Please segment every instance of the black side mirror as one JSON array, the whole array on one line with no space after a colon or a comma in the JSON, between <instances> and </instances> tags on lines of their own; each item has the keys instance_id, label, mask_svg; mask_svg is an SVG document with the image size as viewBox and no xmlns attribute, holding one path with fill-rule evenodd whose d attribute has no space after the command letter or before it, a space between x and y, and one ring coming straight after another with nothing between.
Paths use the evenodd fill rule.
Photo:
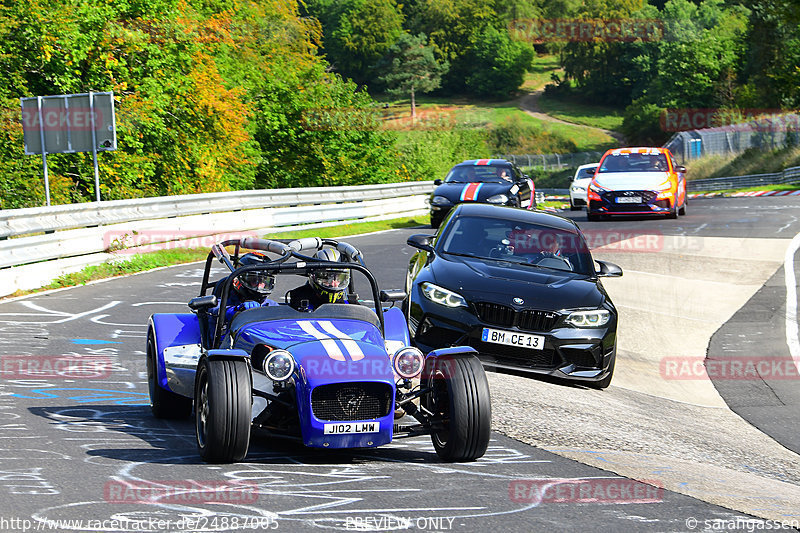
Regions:
<instances>
[{"instance_id":1,"label":"black side mirror","mask_svg":"<svg viewBox=\"0 0 800 533\"><path fill-rule=\"evenodd\" d=\"M442 184L442 180L438 178L434 180L434 185L438 185L437 186Z\"/></svg>"},{"instance_id":2,"label":"black side mirror","mask_svg":"<svg viewBox=\"0 0 800 533\"><path fill-rule=\"evenodd\" d=\"M679 166L677 166L676 169L677 172L685 173L686 171L686 167L681 165Z\"/></svg>"},{"instance_id":3,"label":"black side mirror","mask_svg":"<svg viewBox=\"0 0 800 533\"><path fill-rule=\"evenodd\" d=\"M435 236L420 234L416 234L411 236L406 240L408 245L430 253L434 253L434 250L430 243L431 239Z\"/></svg>"},{"instance_id":4,"label":"black side mirror","mask_svg":"<svg viewBox=\"0 0 800 533\"><path fill-rule=\"evenodd\" d=\"M188 304L191 309L195 311L206 310L218 306L218 298L214 295L206 295L208 296L197 297L193 298Z\"/></svg>"},{"instance_id":5,"label":"black side mirror","mask_svg":"<svg viewBox=\"0 0 800 533\"><path fill-rule=\"evenodd\" d=\"M599 270L596 271L596 275L599 277L621 277L623 274L622 268L613 263L608 262L599 260L596 260L597 265L599 266Z\"/></svg>"},{"instance_id":6,"label":"black side mirror","mask_svg":"<svg viewBox=\"0 0 800 533\"><path fill-rule=\"evenodd\" d=\"M399 289L390 289L386 290L380 290L380 302L394 302L403 301L407 296L406 291Z\"/></svg>"}]
</instances>

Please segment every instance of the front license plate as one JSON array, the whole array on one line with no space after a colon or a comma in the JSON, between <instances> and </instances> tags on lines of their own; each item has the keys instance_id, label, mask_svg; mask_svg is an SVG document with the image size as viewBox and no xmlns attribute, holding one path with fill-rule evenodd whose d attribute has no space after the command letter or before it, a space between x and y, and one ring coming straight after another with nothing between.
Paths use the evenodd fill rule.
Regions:
<instances>
[{"instance_id":1,"label":"front license plate","mask_svg":"<svg viewBox=\"0 0 800 533\"><path fill-rule=\"evenodd\" d=\"M535 335L494 329L490 328L484 328L482 332L482 338L483 342L487 342L506 345L538 350L542 350L544 346L545 340L544 336Z\"/></svg>"},{"instance_id":2,"label":"front license plate","mask_svg":"<svg viewBox=\"0 0 800 533\"><path fill-rule=\"evenodd\" d=\"M338 423L324 424L324 434L350 434L373 433L379 432L379 422L366 422L360 423Z\"/></svg>"},{"instance_id":3,"label":"front license plate","mask_svg":"<svg viewBox=\"0 0 800 533\"><path fill-rule=\"evenodd\" d=\"M637 203L642 203L642 198L638 196L635 196L631 197L617 197L616 200L617 203L628 203L632 204Z\"/></svg>"}]
</instances>

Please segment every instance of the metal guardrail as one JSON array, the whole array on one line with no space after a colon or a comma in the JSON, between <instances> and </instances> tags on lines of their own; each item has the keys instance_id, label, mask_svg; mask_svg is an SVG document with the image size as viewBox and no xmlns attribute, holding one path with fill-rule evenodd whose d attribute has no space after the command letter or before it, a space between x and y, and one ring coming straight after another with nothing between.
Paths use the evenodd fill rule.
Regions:
<instances>
[{"instance_id":1,"label":"metal guardrail","mask_svg":"<svg viewBox=\"0 0 800 533\"><path fill-rule=\"evenodd\" d=\"M202 214L305 205L324 205L345 202L356 202L394 198L429 193L433 188L432 182L394 183L360 186L257 190L109 201L0 211L0 239L33 233L50 232L135 221L149 220Z\"/></svg>"},{"instance_id":2,"label":"metal guardrail","mask_svg":"<svg viewBox=\"0 0 800 533\"><path fill-rule=\"evenodd\" d=\"M246 191L137 199L0 211L0 295L9 294L18 289L34 288L66 272L101 263L113 257L109 252L116 248L126 249L129 238L134 248L124 251L133 253L138 245L192 240L205 242L214 236L235 233L266 233L277 229L306 224L326 224L355 219L381 219L427 213L427 199L434 186L432 181L359 186Z\"/></svg>"},{"instance_id":3,"label":"metal guardrail","mask_svg":"<svg viewBox=\"0 0 800 533\"><path fill-rule=\"evenodd\" d=\"M711 178L695 180L689 180L686 188L690 191L711 191L729 189L744 188L800 182L800 167L791 167L780 172L729 177Z\"/></svg>"}]
</instances>

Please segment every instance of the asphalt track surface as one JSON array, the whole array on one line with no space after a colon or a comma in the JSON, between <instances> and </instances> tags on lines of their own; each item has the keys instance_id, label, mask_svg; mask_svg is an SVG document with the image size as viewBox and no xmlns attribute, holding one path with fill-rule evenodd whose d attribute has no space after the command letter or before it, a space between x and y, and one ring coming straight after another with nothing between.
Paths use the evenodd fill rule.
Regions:
<instances>
[{"instance_id":1,"label":"asphalt track surface","mask_svg":"<svg viewBox=\"0 0 800 533\"><path fill-rule=\"evenodd\" d=\"M735 334L769 355L786 357L782 252L800 228L800 206L788 198L693 200L688 215L677 220L623 219L589 224L581 213L564 213L596 236L609 231L645 232L663 238L656 250L602 249L594 255L621 263L627 276L604 283L622 312L618 373L609 390L598 391L516 375L490 373L495 430L487 455L476 463L451 465L439 462L427 437L400 440L383 448L350 452L312 450L254 437L246 462L230 465L205 465L197 458L192 421L161 421L150 417L143 350L147 318L153 312L183 312L198 289L201 265L185 265L0 303L0 496L0 530L104 531L391 530L465 531L508 530L738 531L776 526L766 520L800 520L800 468L796 431L800 417L796 380L700 380L677 384L648 373L660 345L692 341L713 357L734 357L750 345L730 341ZM431 233L428 227L346 239L362 249L382 288L402 287L411 250L404 242L411 233ZM34 378L20 374L20 360L46 362L64 356L113 364L99 375ZM650 317L666 290L678 312ZM680 330L661 335L656 326L679 327L681 318L699 323L696 333ZM664 277L655 296L640 288L650 275ZM737 279L738 298L720 295L729 277ZM551 487L544 499L520 489L531 485ZM220 491L221 484L245 485L245 494ZM686 294L672 288L672 280L691 279ZM579 484L593 489L593 498L570 490ZM695 317L707 307L720 310L716 315ZM649 492L631 478L646 481ZM705 294L694 283L712 287Z\"/></svg>"}]
</instances>

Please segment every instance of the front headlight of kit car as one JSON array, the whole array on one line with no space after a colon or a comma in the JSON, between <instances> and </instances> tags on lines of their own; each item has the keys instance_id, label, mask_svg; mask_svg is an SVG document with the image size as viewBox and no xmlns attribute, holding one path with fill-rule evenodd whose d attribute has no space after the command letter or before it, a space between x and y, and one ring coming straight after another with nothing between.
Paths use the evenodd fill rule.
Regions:
<instances>
[{"instance_id":1,"label":"front headlight of kit car","mask_svg":"<svg viewBox=\"0 0 800 533\"><path fill-rule=\"evenodd\" d=\"M393 355L393 367L396 374L404 379L412 379L418 376L422 371L425 361L425 357L421 351L417 348L408 346L400 349Z\"/></svg>"},{"instance_id":2,"label":"front headlight of kit car","mask_svg":"<svg viewBox=\"0 0 800 533\"><path fill-rule=\"evenodd\" d=\"M290 352L279 349L275 349L264 359L263 366L263 370L269 378L276 382L282 382L291 378L295 368L295 362Z\"/></svg>"},{"instance_id":3,"label":"front headlight of kit car","mask_svg":"<svg viewBox=\"0 0 800 533\"><path fill-rule=\"evenodd\" d=\"M607 324L611 317L610 311L603 309L599 309L595 310L582 310L569 312L568 316L565 318L565 322L572 327L583 328L590 328L601 327Z\"/></svg>"},{"instance_id":4,"label":"front headlight of kit car","mask_svg":"<svg viewBox=\"0 0 800 533\"><path fill-rule=\"evenodd\" d=\"M423 295L432 302L451 308L463 307L467 307L467 302L462 296L457 293L444 288L429 282L425 282L420 285Z\"/></svg>"},{"instance_id":5,"label":"front headlight of kit car","mask_svg":"<svg viewBox=\"0 0 800 533\"><path fill-rule=\"evenodd\" d=\"M451 201L445 197L440 195L435 195L431 200L431 205L450 205Z\"/></svg>"}]
</instances>

